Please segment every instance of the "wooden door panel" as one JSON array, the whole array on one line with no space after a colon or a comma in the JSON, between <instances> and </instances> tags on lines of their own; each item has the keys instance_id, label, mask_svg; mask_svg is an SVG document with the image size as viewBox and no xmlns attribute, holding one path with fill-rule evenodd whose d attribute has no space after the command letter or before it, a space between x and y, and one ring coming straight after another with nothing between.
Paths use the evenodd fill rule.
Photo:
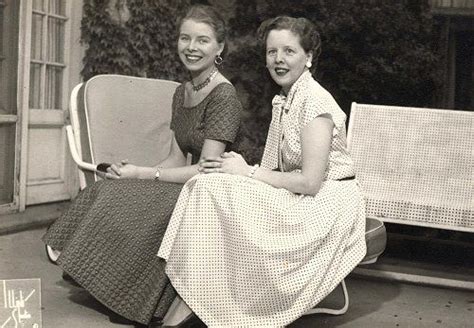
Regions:
<instances>
[{"instance_id":1,"label":"wooden door panel","mask_svg":"<svg viewBox=\"0 0 474 328\"><path fill-rule=\"evenodd\" d=\"M64 112L60 110L30 110L29 117L28 148L28 156L26 204L29 205L67 199L71 197L68 191L67 180L65 176L65 169L67 161L65 134L63 127L64 123Z\"/></svg>"}]
</instances>

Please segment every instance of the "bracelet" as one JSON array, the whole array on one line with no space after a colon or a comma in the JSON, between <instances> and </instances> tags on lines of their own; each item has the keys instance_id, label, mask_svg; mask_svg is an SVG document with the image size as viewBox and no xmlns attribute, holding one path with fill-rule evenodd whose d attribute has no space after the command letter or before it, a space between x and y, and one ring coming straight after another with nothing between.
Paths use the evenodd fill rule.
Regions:
<instances>
[{"instance_id":1,"label":"bracelet","mask_svg":"<svg viewBox=\"0 0 474 328\"><path fill-rule=\"evenodd\" d=\"M255 173L259 167L259 164L255 164L251 169L251 170L248 175L249 178L253 178L253 177Z\"/></svg>"},{"instance_id":2,"label":"bracelet","mask_svg":"<svg viewBox=\"0 0 474 328\"><path fill-rule=\"evenodd\" d=\"M159 180L161 176L161 167L158 167L156 171L154 176L154 180Z\"/></svg>"}]
</instances>

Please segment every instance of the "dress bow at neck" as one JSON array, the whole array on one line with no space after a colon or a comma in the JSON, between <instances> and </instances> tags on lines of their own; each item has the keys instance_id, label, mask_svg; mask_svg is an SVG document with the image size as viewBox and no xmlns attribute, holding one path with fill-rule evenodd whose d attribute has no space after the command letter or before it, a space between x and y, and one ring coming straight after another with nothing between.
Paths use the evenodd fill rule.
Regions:
<instances>
[{"instance_id":1,"label":"dress bow at neck","mask_svg":"<svg viewBox=\"0 0 474 328\"><path fill-rule=\"evenodd\" d=\"M285 103L286 103L287 97L285 95L279 94L277 95L275 95L272 101L272 106L274 107L278 107L282 108Z\"/></svg>"}]
</instances>

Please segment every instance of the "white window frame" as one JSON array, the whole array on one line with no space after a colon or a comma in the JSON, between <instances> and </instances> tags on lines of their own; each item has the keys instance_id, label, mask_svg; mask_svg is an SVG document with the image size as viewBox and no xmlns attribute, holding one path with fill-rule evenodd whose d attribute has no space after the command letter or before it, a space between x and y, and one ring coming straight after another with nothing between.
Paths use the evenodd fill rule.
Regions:
<instances>
[{"instance_id":1,"label":"white window frame","mask_svg":"<svg viewBox=\"0 0 474 328\"><path fill-rule=\"evenodd\" d=\"M48 124L58 126L63 126L68 102L70 44L71 28L70 22L72 1L66 0L65 16L46 13L48 11L46 7L43 25L42 41L44 46L42 51L46 51L47 41L47 16L60 17L65 19L64 28L64 48L63 57L64 63L56 63L48 62L44 52L40 63L42 64L41 73L41 108L29 109L30 79L30 72L31 62L37 62L36 60L32 61L31 56L31 34L33 11L33 0L20 0L20 17L18 71L18 119L21 123L21 129L18 129L19 133L20 147L19 166L19 187L18 208L20 212L25 210L27 199L27 186L37 184L33 181L27 181L27 165L32 163L28 163L28 131L31 124L42 124L46 115L48 118ZM46 67L49 63L53 65L59 64L63 68L61 100L61 108L46 112L50 108L44 108L44 95L46 88L45 82L46 76ZM41 11L34 10L35 14ZM54 183L57 181L51 181L48 183Z\"/></svg>"},{"instance_id":2,"label":"white window frame","mask_svg":"<svg viewBox=\"0 0 474 328\"><path fill-rule=\"evenodd\" d=\"M65 0L66 5L65 10L65 16L49 13L49 0L43 0L45 4L44 10L32 9L32 0L27 0L31 6L29 21L30 25L28 29L31 32L33 13L42 16L42 37L41 42L42 46L41 53L41 59L35 59L31 58L31 38L30 41L30 47L29 51L30 63L41 65L40 82L41 87L40 92L40 108L30 108L31 110L42 109L47 109L64 110L67 105L67 98L64 91L68 90L68 65L70 46L70 37L68 37L70 33L71 0ZM47 57L48 33L48 18L50 17L64 21L63 50L63 59L64 63L49 61ZM63 69L61 101L61 108L49 108L45 107L46 83L46 70L47 66L52 66Z\"/></svg>"}]
</instances>

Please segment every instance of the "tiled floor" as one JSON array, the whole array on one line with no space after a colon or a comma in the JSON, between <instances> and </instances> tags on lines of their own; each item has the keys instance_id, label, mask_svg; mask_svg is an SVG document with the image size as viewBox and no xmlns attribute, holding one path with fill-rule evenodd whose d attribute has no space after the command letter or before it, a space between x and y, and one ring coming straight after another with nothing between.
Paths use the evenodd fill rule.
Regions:
<instances>
[{"instance_id":1,"label":"tiled floor","mask_svg":"<svg viewBox=\"0 0 474 328\"><path fill-rule=\"evenodd\" d=\"M292 328L315 327L379 328L392 327L443 327L462 328L474 327L474 292L463 290L436 288L356 277L352 276L347 281L351 302L348 312L344 316L314 315L302 317L291 325ZM109 311L80 288L72 285L62 279L60 269L47 261L40 238L44 232L44 228L0 236L0 279L40 278L42 291L42 320L44 328L90 328L133 327L112 323L108 319ZM4 320L0 319L0 327ZM4 328L11 327L7 324Z\"/></svg>"}]
</instances>

